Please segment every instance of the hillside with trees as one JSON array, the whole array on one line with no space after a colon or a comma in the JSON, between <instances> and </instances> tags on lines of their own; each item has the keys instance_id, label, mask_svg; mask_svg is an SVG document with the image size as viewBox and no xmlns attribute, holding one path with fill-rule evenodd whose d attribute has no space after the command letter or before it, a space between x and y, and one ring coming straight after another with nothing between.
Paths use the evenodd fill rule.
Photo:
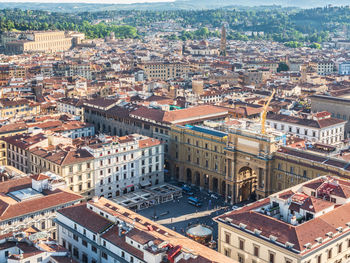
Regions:
<instances>
[{"instance_id":1,"label":"hillside with trees","mask_svg":"<svg viewBox=\"0 0 350 263\"><path fill-rule=\"evenodd\" d=\"M185 30L171 36L172 39L200 39L210 37L216 37L220 35L219 30L223 23L228 25L227 38L243 40L254 39L262 39L283 42L290 46L297 46L304 42L313 43L320 43L328 40L332 34L344 28L350 28L350 7L329 7L309 9L286 8L276 7L261 7L257 8L195 10L178 10L156 11L126 10L72 13L54 12L35 10L6 9L0 10L0 31L19 30L47 30L51 29L64 30L75 30L85 33L88 38L101 38L113 31L117 38L136 38L141 36L136 29L149 29L152 24L171 21L180 25L184 28L189 28L193 30ZM246 32L264 32L247 36Z\"/></svg>"}]
</instances>

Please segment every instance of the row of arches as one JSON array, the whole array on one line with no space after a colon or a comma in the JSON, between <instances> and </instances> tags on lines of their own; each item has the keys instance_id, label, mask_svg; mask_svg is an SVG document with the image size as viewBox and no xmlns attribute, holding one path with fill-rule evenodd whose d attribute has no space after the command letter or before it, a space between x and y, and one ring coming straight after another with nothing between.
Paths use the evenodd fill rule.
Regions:
<instances>
[{"instance_id":1,"label":"row of arches","mask_svg":"<svg viewBox=\"0 0 350 263\"><path fill-rule=\"evenodd\" d=\"M201 174L197 171L193 172L191 168L186 168L183 178L180 178L180 168L177 166L175 169L175 179L182 181L190 185L195 185L219 194L224 195L226 194L226 183L225 179L219 180L217 177L206 174ZM237 178L240 180L236 184L238 189L237 190L237 200L242 201L250 199L255 194L256 186L256 175L253 169L247 166L240 168Z\"/></svg>"}]
</instances>

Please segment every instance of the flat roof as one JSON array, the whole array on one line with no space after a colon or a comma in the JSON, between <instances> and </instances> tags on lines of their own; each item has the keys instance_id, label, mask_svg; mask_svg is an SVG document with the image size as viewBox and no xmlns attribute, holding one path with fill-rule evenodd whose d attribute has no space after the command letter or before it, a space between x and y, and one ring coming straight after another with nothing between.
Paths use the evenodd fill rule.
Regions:
<instances>
[{"instance_id":1,"label":"flat roof","mask_svg":"<svg viewBox=\"0 0 350 263\"><path fill-rule=\"evenodd\" d=\"M194 131L201 132L210 135L218 137L222 137L220 138L227 136L228 134L223 132L212 129L207 128L198 126L185 125L185 127Z\"/></svg>"}]
</instances>

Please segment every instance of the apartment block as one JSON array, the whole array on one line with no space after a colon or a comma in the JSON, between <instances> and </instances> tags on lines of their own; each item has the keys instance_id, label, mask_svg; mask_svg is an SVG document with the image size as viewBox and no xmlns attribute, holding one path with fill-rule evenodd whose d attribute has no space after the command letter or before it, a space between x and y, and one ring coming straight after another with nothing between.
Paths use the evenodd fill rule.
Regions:
<instances>
[{"instance_id":1,"label":"apartment block","mask_svg":"<svg viewBox=\"0 0 350 263\"><path fill-rule=\"evenodd\" d=\"M163 262L204 263L233 263L235 261L209 248L202 245L144 217L109 200L102 197L100 199L96 198L88 202L60 210L57 217L58 237L59 244L68 249L71 253L74 259L80 262L105 263L109 262L134 263L159 263Z\"/></svg>"},{"instance_id":2,"label":"apartment block","mask_svg":"<svg viewBox=\"0 0 350 263\"><path fill-rule=\"evenodd\" d=\"M295 186L272 195L266 198L215 218L215 220L219 225L219 236L218 240L219 252L240 262L300 263L347 262L349 257L350 239L350 228L348 211L350 196L348 190L350 186L348 182L335 177L323 176Z\"/></svg>"},{"instance_id":3,"label":"apartment block","mask_svg":"<svg viewBox=\"0 0 350 263\"><path fill-rule=\"evenodd\" d=\"M93 142L84 147L93 157L95 195L102 196L110 198L119 196L136 190L142 187L163 183L164 179L164 146L159 140L136 134L119 137L117 136L100 136L99 140Z\"/></svg>"},{"instance_id":4,"label":"apartment block","mask_svg":"<svg viewBox=\"0 0 350 263\"><path fill-rule=\"evenodd\" d=\"M21 178L13 179L0 183L1 201L6 209L2 209L0 215L0 234L3 235L13 232L20 232L23 228L34 227L41 231L45 232L54 239L56 238L56 227L54 221L55 216L58 209L76 204L83 200L83 196L65 190L65 183L60 176L50 173L38 174Z\"/></svg>"}]
</instances>

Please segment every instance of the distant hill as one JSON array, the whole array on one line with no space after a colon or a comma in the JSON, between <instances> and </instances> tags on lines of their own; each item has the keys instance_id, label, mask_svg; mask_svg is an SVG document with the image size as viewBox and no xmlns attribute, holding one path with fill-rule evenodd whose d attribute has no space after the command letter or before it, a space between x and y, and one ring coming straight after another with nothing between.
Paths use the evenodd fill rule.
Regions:
<instances>
[{"instance_id":1,"label":"distant hill","mask_svg":"<svg viewBox=\"0 0 350 263\"><path fill-rule=\"evenodd\" d=\"M134 9L143 10L165 10L188 9L208 9L228 7L233 7L242 8L245 6L249 7L258 6L271 6L275 5L285 7L290 7L290 6L302 8L321 7L331 4L332 5L350 5L350 0L177 0L173 2L145 3L133 4L98 4L76 3L43 3L37 2L33 3L23 2L0 2L0 9L8 9L17 8L25 10L42 10L54 12L77 12L115 10L130 10Z\"/></svg>"}]
</instances>

